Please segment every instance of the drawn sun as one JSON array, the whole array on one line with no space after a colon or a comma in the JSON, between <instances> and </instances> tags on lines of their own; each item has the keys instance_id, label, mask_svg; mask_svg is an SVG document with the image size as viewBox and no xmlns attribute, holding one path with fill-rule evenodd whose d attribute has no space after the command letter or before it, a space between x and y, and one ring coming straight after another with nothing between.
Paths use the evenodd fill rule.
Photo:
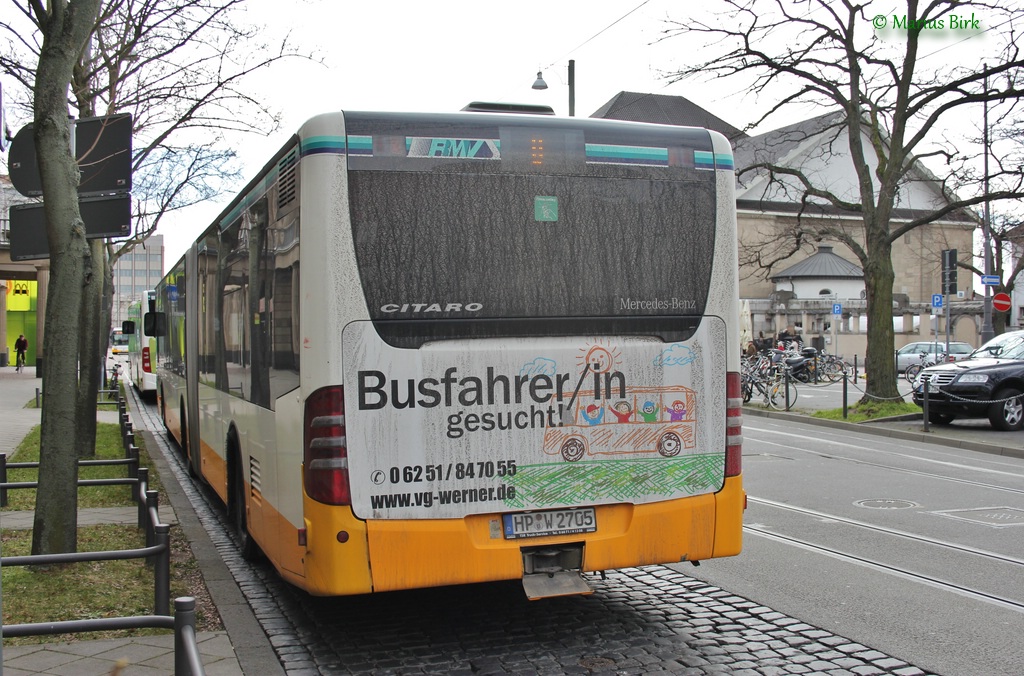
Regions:
<instances>
[{"instance_id":1,"label":"drawn sun","mask_svg":"<svg viewBox=\"0 0 1024 676\"><path fill-rule=\"evenodd\" d=\"M608 373L615 367L621 364L621 354L618 348L614 346L607 346L599 342L586 345L580 350L577 361L577 365L581 371L589 364L593 372L600 373Z\"/></svg>"}]
</instances>

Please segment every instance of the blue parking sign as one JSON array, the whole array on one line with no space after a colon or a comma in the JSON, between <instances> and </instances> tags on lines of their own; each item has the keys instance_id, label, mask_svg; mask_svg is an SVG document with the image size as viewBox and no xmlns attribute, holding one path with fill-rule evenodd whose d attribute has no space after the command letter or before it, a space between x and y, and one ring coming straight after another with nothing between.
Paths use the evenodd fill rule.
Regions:
<instances>
[{"instance_id":1,"label":"blue parking sign","mask_svg":"<svg viewBox=\"0 0 1024 676\"><path fill-rule=\"evenodd\" d=\"M842 304L840 303L834 303L832 307L832 314L835 315L841 315L842 313Z\"/></svg>"},{"instance_id":2,"label":"blue parking sign","mask_svg":"<svg viewBox=\"0 0 1024 676\"><path fill-rule=\"evenodd\" d=\"M932 307L937 308L943 308L943 294L932 294Z\"/></svg>"}]
</instances>

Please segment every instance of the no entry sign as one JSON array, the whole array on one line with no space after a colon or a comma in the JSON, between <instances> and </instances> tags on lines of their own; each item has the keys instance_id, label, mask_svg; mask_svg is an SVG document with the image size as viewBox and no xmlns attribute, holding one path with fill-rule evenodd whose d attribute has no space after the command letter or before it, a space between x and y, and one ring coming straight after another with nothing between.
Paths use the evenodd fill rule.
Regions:
<instances>
[{"instance_id":1,"label":"no entry sign","mask_svg":"<svg viewBox=\"0 0 1024 676\"><path fill-rule=\"evenodd\" d=\"M1011 300L1009 295L1001 292L994 295L992 299L992 307L997 311L1004 312L1009 310L1011 306Z\"/></svg>"}]
</instances>

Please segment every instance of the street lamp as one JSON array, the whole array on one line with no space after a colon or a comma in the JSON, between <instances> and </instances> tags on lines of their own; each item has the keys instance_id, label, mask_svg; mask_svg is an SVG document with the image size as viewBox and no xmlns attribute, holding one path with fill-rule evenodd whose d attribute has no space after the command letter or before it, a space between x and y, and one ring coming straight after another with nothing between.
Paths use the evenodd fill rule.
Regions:
<instances>
[{"instance_id":1,"label":"street lamp","mask_svg":"<svg viewBox=\"0 0 1024 676\"><path fill-rule=\"evenodd\" d=\"M575 112L575 60L569 60L568 65L569 111L569 116L574 116ZM542 71L538 71L537 78L532 86L532 89L539 90L544 90L549 87L544 80L542 75Z\"/></svg>"}]
</instances>

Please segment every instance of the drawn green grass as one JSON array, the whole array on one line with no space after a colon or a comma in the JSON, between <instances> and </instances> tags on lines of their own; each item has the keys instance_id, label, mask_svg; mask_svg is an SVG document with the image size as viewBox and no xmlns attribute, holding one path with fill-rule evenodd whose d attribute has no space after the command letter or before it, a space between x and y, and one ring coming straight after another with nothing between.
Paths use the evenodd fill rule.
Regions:
<instances>
[{"instance_id":1,"label":"drawn green grass","mask_svg":"<svg viewBox=\"0 0 1024 676\"><path fill-rule=\"evenodd\" d=\"M720 487L724 479L724 462L722 454L696 454L673 458L599 460L570 463L566 462L520 466L516 474L508 482L516 487L515 498L504 500L508 508L543 507L566 504L581 504L614 501L628 501L655 496L692 495Z\"/></svg>"}]
</instances>

